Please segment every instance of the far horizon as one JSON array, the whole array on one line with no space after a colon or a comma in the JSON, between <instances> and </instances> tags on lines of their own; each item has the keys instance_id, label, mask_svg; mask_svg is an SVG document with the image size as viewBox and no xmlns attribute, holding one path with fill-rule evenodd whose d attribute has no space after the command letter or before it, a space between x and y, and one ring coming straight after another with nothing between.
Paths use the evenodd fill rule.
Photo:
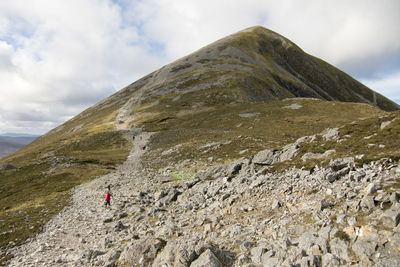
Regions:
<instances>
[{"instance_id":1,"label":"far horizon","mask_svg":"<svg viewBox=\"0 0 400 267\"><path fill-rule=\"evenodd\" d=\"M307 53L323 60L345 72L368 87L400 105L400 40L397 33L400 20L398 13L400 2L395 0L381 1L352 1L312 2L303 0L291 1L284 5L270 1L229 2L229 8L224 1L199 1L177 0L172 3L165 1L135 1L96 0L77 3L73 1L47 1L29 2L23 5L16 1L0 1L0 62L0 129L4 132L43 134L140 78L227 35L258 25L278 33L296 44ZM209 12L210 4L214 10L230 9L227 13Z\"/></svg>"},{"instance_id":2,"label":"far horizon","mask_svg":"<svg viewBox=\"0 0 400 267\"><path fill-rule=\"evenodd\" d=\"M43 132L39 133L29 133L21 131L5 132L0 132L0 136L9 136L13 137L20 136L35 137L39 137L45 134L55 128L59 126L70 119L69 117L66 121L62 122L54 127L47 130ZM388 97L384 95L387 98L392 101L396 103L400 106L400 100L394 101L396 100L391 99ZM77 115L81 112L85 110L86 108L72 116L70 117L72 118Z\"/></svg>"}]
</instances>

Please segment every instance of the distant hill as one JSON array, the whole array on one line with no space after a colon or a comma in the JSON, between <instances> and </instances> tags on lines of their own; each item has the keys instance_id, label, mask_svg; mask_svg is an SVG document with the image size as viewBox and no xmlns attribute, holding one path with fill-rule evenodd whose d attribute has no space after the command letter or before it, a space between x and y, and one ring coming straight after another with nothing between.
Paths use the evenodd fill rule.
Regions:
<instances>
[{"instance_id":1,"label":"distant hill","mask_svg":"<svg viewBox=\"0 0 400 267\"><path fill-rule=\"evenodd\" d=\"M38 137L38 136L26 134L21 134L8 133L0 135L0 158L4 157L13 153L30 143Z\"/></svg>"}]
</instances>

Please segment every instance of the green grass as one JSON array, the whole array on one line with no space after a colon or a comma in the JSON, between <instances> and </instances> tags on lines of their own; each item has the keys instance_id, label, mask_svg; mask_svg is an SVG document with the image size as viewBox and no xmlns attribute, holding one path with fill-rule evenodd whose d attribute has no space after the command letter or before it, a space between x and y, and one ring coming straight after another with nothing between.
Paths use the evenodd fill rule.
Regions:
<instances>
[{"instance_id":1,"label":"green grass","mask_svg":"<svg viewBox=\"0 0 400 267\"><path fill-rule=\"evenodd\" d=\"M275 166L275 170L283 170L291 166L304 167L311 169L316 165L323 166L327 166L332 158L355 157L355 161L359 164L367 163L378 160L382 158L390 158L396 161L400 159L400 141L398 137L400 134L400 112L391 112L383 115L378 113L371 117L345 124L339 130L339 141L326 141L319 135L313 142L300 144L300 152L296 158L289 162L280 163ZM333 148L337 152L332 154L328 157L323 159L313 159L303 162L301 158L306 152L322 153ZM386 121L393 121L388 126L381 130L380 127L381 123ZM356 158L362 154L363 158Z\"/></svg>"},{"instance_id":2,"label":"green grass","mask_svg":"<svg viewBox=\"0 0 400 267\"><path fill-rule=\"evenodd\" d=\"M88 181L111 170L125 160L131 147L130 143L124 138L122 133L114 132L106 132L88 136L79 141L61 147L54 152L53 156L46 157L39 161L35 161L30 164L24 165L17 170L5 171L0 171L0 194L4 197L0 198L0 233L8 232L0 236L0 244L2 248L8 247L10 241L19 244L40 230L41 226L62 209L69 201L69 190L75 186Z\"/></svg>"},{"instance_id":3,"label":"green grass","mask_svg":"<svg viewBox=\"0 0 400 267\"><path fill-rule=\"evenodd\" d=\"M195 177L196 173L194 172L179 172L177 173L172 173L171 176L175 178L177 180L191 180Z\"/></svg>"},{"instance_id":4,"label":"green grass","mask_svg":"<svg viewBox=\"0 0 400 267\"><path fill-rule=\"evenodd\" d=\"M2 162L10 163L19 169L10 171L0 169L0 193L3 197L0 200L0 243L1 251L22 243L28 238L39 232L42 226L69 203L70 195L70 189L77 185L89 181L98 176L109 172L125 160L131 148L131 143L125 137L125 133L120 131L114 131L114 123L116 112L120 105L111 105L107 108L92 107L73 119L65 123L60 127L39 138L16 153L2 159ZM0 265L3 265L8 258L0 254ZM107 100L104 105L111 101Z\"/></svg>"},{"instance_id":5,"label":"green grass","mask_svg":"<svg viewBox=\"0 0 400 267\"><path fill-rule=\"evenodd\" d=\"M282 101L247 104L215 104L211 101L217 101L217 96L210 97L210 102L203 97L202 105L194 109L189 106L185 106L186 97L194 99L193 103L197 97L198 92L194 92L183 95L179 101L169 101L167 97L161 101L159 105L147 110L151 116L139 122L146 131L158 132L151 140L150 150L146 155L146 162L151 162L148 168L164 168L189 159L193 161L188 163L188 167L192 165L205 166L208 162L210 156L221 163L241 157L248 157L264 149L279 149L284 145L293 142L300 137L319 133L329 127L338 127L360 118L366 118L372 116L380 116L388 114L371 106L363 104L329 102L317 100L297 99L286 101ZM303 153L315 149L318 153L334 147L333 143L326 143L322 147L316 142L315 146L303 149ZM181 144L178 149L160 158L159 153L170 149ZM293 103L299 103L303 107L296 110L285 108ZM259 115L249 118L243 118L238 115L244 113L256 113ZM209 143L216 143L214 146L206 147Z\"/></svg>"},{"instance_id":6,"label":"green grass","mask_svg":"<svg viewBox=\"0 0 400 267\"><path fill-rule=\"evenodd\" d=\"M331 148L337 151L332 157L365 154L360 163L384 157L399 158L400 126L399 112L388 113L366 104L328 102L319 100L299 99L284 101L276 100L298 96L312 96L329 98L322 88L335 98L344 101L352 101L353 97L346 88L352 88L360 95L372 101L373 95L368 89L327 63L303 53L297 46L265 29L258 27L218 46L220 57L199 59L196 64L203 64L200 68L192 69L190 64L177 64L163 84L156 84L142 94L140 88L155 75L149 75L80 114L14 154L2 159L2 163L9 163L20 168L15 171L0 171L0 193L3 197L0 201L0 243L1 251L10 246L9 241L19 244L39 231L42 225L69 203L69 191L73 187L110 171L125 160L131 148L130 142L125 139L124 132L115 131L115 122L120 108L132 97L142 96L138 101L131 101L130 112L134 119L129 122L131 127L141 127L148 132L155 132L144 159L145 167L151 170L172 167L176 179L186 179L199 168L226 163L238 158L251 156L264 149L278 149L302 136L317 134L328 128L345 126L340 130L341 142L324 141L321 137L310 144L302 144L299 155L292 161L276 165L276 170L296 166L306 166L311 168L317 164L326 164L329 159L301 162L301 156L308 152L321 153ZM229 46L235 47L249 55L246 59L228 55L223 51ZM379 106L387 110L396 109L380 95L375 95ZM397 119L383 130L379 129L381 121ZM284 107L297 102L303 107L295 110ZM243 118L238 115L245 113L256 113L255 117ZM177 88L175 93L164 94L164 89ZM235 66L235 70L221 67L224 63ZM380 134L369 139L363 138L376 132ZM158 105L149 105L158 101ZM162 155L169 150L173 152Z\"/></svg>"}]
</instances>

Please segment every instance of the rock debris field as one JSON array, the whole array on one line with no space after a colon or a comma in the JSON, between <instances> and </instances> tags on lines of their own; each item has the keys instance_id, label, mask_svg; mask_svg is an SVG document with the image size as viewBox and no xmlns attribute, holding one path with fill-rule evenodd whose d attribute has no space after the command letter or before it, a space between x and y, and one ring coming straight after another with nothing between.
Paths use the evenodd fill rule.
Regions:
<instances>
[{"instance_id":1,"label":"rock debris field","mask_svg":"<svg viewBox=\"0 0 400 267\"><path fill-rule=\"evenodd\" d=\"M72 203L46 225L42 233L31 239L24 245L9 252L16 255L8 265L13 266L240 266L400 266L400 220L399 185L400 171L399 162L386 159L359 166L350 158L332 160L327 168L316 167L312 170L290 169L278 174L268 172L268 166L276 162L287 160L296 152L294 146L287 146L281 151L263 151L251 158L238 160L232 164L215 167L199 172L190 179L173 179L169 169L150 174L140 165L140 156L147 151L140 148L147 144L151 134L142 132L134 139L134 146L126 162L114 172L77 187L73 190ZM104 207L104 190L111 183L113 195L110 210ZM304 138L299 142L308 141Z\"/></svg>"}]
</instances>

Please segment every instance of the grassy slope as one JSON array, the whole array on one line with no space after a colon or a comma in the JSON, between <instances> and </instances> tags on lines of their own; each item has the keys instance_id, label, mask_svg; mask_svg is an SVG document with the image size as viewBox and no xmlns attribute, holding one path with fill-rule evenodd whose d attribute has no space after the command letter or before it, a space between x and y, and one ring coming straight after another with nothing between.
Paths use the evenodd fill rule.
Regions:
<instances>
[{"instance_id":1,"label":"grassy slope","mask_svg":"<svg viewBox=\"0 0 400 267\"><path fill-rule=\"evenodd\" d=\"M99 105L90 108L79 115L36 140L18 152L2 159L2 161L17 166L19 170L0 170L0 177L0 228L0 248L4 248L19 244L39 231L42 225L61 210L69 201L69 192L72 187L92 179L99 175L107 173L125 160L131 148L131 144L125 137L124 132L116 131L113 123L118 109L122 104L115 103L116 98L123 99L125 94L121 93L108 99ZM7 259L1 255L0 263Z\"/></svg>"},{"instance_id":2,"label":"grassy slope","mask_svg":"<svg viewBox=\"0 0 400 267\"><path fill-rule=\"evenodd\" d=\"M331 100L347 102L358 102L363 98L363 102L376 103L382 110L392 111L400 109L398 105L379 94L374 92L351 77L333 66L315 57L308 55L293 43L287 39L273 32L262 27L256 27L251 31L240 33L240 38L236 38L228 44L238 48L247 53L254 58L261 59L269 71L269 73L273 78L273 83L269 82L269 88L275 87L279 89L277 95L282 94L286 91L297 97L317 97L327 100ZM261 75L263 71L258 72L260 73L253 75L259 80L263 79ZM253 84L258 85L254 80L251 88L253 91Z\"/></svg>"},{"instance_id":3,"label":"grassy slope","mask_svg":"<svg viewBox=\"0 0 400 267\"><path fill-rule=\"evenodd\" d=\"M185 167L179 164L178 168L186 168L191 169L207 165L211 156L218 164L242 157L248 157L265 148L277 149L286 144L294 142L297 138L318 133L329 127L338 127L362 118L385 116L389 114L366 104L344 103L305 99L294 99L283 101L267 102L250 104L226 104L216 105L212 103L218 98L214 96L209 98L209 106L204 101L201 107L188 106L184 97L177 101L171 101L165 98L158 105L146 110L146 115L141 122L146 131L155 131L159 133L153 137L146 162L151 162L148 167L159 169L170 167L189 159ZM286 107L295 103L302 105L301 109L290 109ZM252 117L241 117L240 114L257 114ZM185 97L196 99L194 95ZM206 145L216 143L210 147Z\"/></svg>"},{"instance_id":4,"label":"grassy slope","mask_svg":"<svg viewBox=\"0 0 400 267\"><path fill-rule=\"evenodd\" d=\"M329 100L352 102L376 103L381 109L389 111L400 109L398 105L371 90L336 68L321 60L307 54L289 40L273 32L261 27L256 27L247 31L243 31L218 41L192 54L166 66L161 71L162 83L150 84L142 96L142 100L150 102L156 100L161 95L173 92L183 94L198 90L203 94L204 88L208 92L213 91L214 94L226 94L226 99L218 99L218 103L233 103L272 101L292 97L311 97Z\"/></svg>"},{"instance_id":5,"label":"grassy slope","mask_svg":"<svg viewBox=\"0 0 400 267\"><path fill-rule=\"evenodd\" d=\"M237 158L249 156L265 148L278 148L303 136L317 133L328 127L337 127L368 116L378 124L379 116L393 116L371 106L363 104L328 102L317 100L305 100L273 101L282 98L301 96L315 96L315 92L321 93L313 83L320 82L324 85L337 82L334 77L338 72L322 77L320 81L304 82L321 72L330 70L331 66L316 59L310 62L318 69L308 74L309 68L301 68L300 62L289 62L287 51L298 54L297 47L281 51L281 39L269 43L267 36L259 35L256 29L215 48L220 51L217 58L199 58L195 69L191 64L176 63L171 71L175 74L150 92L144 92L138 102L132 102L131 113L135 117L130 126L142 127L147 131L155 131L147 156L148 168L158 169L170 166L190 170L208 165L210 156L218 164ZM18 171L0 171L0 193L3 197L0 201L0 247L5 248L12 241L18 244L39 231L41 226L68 203L69 191L72 187L109 171L125 159L130 149L130 144L124 137L124 132L115 131L114 122L118 110L136 91L153 78L153 73L84 112L34 142L18 152L1 160L19 167ZM235 47L248 55L243 57L229 55L229 47ZM302 104L302 108L295 110L284 107L294 103ZM246 118L238 115L255 112L255 117ZM177 88L166 95L162 91L166 88ZM388 138L398 132L388 132ZM216 66L230 66L227 70ZM343 155L349 152L343 148ZM395 150L385 152L396 154ZM366 126L366 131L374 130ZM336 83L331 90L338 88ZM151 106L156 100L158 104Z\"/></svg>"}]
</instances>

